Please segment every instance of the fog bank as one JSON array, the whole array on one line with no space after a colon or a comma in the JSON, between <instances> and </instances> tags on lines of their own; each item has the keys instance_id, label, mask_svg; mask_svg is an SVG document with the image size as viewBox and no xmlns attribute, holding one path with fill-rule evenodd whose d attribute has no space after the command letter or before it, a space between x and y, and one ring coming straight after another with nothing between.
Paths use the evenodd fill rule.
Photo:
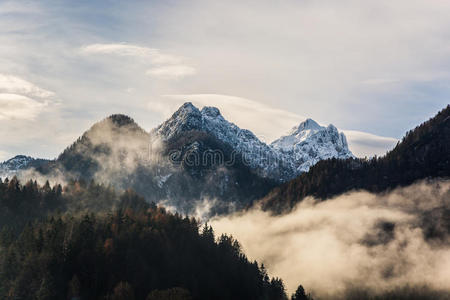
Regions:
<instances>
[{"instance_id":1,"label":"fog bank","mask_svg":"<svg viewBox=\"0 0 450 300\"><path fill-rule=\"evenodd\" d=\"M406 286L427 286L433 290L450 291L450 241L449 237L450 181L423 182L387 193L378 195L365 192L352 192L320 203L312 198L305 199L289 214L278 216L257 209L211 220L211 224L216 232L231 234L239 240L249 258L264 263L271 275L281 277L284 281L290 294L300 283L315 296L325 298L330 297L335 298L353 288L362 288L370 292L379 293Z\"/></svg>"}]
</instances>

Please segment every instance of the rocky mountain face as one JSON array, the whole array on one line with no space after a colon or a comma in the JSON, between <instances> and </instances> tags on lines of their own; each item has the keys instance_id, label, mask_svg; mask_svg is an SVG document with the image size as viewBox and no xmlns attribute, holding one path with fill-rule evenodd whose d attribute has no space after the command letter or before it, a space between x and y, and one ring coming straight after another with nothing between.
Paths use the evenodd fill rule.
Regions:
<instances>
[{"instance_id":1,"label":"rocky mountain face","mask_svg":"<svg viewBox=\"0 0 450 300\"><path fill-rule=\"evenodd\" d=\"M182 211L191 211L198 206L198 201L207 201L209 206L214 206L219 212L246 206L263 196L274 186L293 178L306 171L319 160L335 157L340 158L352 157L344 135L333 126L323 127L309 119L302 123L288 134L268 145L258 139L251 131L242 129L225 119L217 108L205 107L200 110L189 102L184 104L166 121L150 132L146 132L130 118L124 115L113 115L94 125L69 147L55 160L36 166L37 171L44 174L58 173L63 174L68 178L80 178L107 183L121 189L132 188L146 197L149 201L162 202L169 206L173 206Z\"/></svg>"},{"instance_id":2,"label":"rocky mountain face","mask_svg":"<svg viewBox=\"0 0 450 300\"><path fill-rule=\"evenodd\" d=\"M152 131L164 140L168 140L172 137L183 132L194 130L205 132L213 136L224 143L230 145L235 153L241 155L245 163L253 170L261 176L283 182L293 178L304 172L308 171L311 166L323 159L336 158L346 159L354 156L349 149L344 133L340 133L333 125L322 127L313 120L309 119L294 127L288 135L281 138L268 145L261 141L249 130L241 129L236 125L225 120L218 109L213 107L204 107L201 111L190 103L185 103L171 118Z\"/></svg>"},{"instance_id":3,"label":"rocky mountain face","mask_svg":"<svg viewBox=\"0 0 450 300\"><path fill-rule=\"evenodd\" d=\"M240 128L234 124L225 120L218 109L214 107L204 107L201 111L190 103L185 103L171 118L152 131L163 140L166 141L177 135L193 130L206 133L230 147L234 156L239 155L244 163L261 177L273 179L279 179L281 174L283 178L287 178L292 175L282 160L278 152L258 139L251 131Z\"/></svg>"},{"instance_id":4,"label":"rocky mountain face","mask_svg":"<svg viewBox=\"0 0 450 300\"><path fill-rule=\"evenodd\" d=\"M326 159L335 158L345 159L354 157L349 149L345 135L338 132L337 128L331 124L327 127L321 126L312 119L307 119L298 126L293 128L288 135L284 136L272 142L270 146L277 151L283 156L283 160L288 161L294 174L297 175L308 171L311 166L315 165L318 161Z\"/></svg>"}]
</instances>

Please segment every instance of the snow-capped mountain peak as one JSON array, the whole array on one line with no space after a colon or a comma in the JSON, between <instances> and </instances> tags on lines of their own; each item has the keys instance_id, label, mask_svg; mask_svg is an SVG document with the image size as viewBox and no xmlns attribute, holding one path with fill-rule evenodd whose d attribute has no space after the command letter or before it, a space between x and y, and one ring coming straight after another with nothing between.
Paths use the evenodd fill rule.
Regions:
<instances>
[{"instance_id":1,"label":"snow-capped mountain peak","mask_svg":"<svg viewBox=\"0 0 450 300\"><path fill-rule=\"evenodd\" d=\"M18 171L23 170L30 166L31 164L42 161L44 160L40 159L36 159L32 157L23 155L16 155L16 156L12 158L1 163L0 164L0 177L11 177L17 174Z\"/></svg>"},{"instance_id":2,"label":"snow-capped mountain peak","mask_svg":"<svg viewBox=\"0 0 450 300\"><path fill-rule=\"evenodd\" d=\"M202 114L198 108L194 106L191 102L186 102L167 120L158 127L156 129L157 134L165 140L168 140L176 136L184 131L195 130L201 130L202 126Z\"/></svg>"},{"instance_id":3,"label":"snow-capped mountain peak","mask_svg":"<svg viewBox=\"0 0 450 300\"><path fill-rule=\"evenodd\" d=\"M188 101L180 107L171 117L157 128L154 132L166 141L186 131L195 130L206 132L223 142L231 146L237 153L241 155L253 170L263 176L284 181L292 178L307 170L320 160L334 157L341 158L346 158L354 156L349 150L345 136L332 125L327 127L321 126L312 119L308 119L296 126L286 135L268 145L261 141L250 131L239 127L223 118L219 109L212 107L205 107L200 110Z\"/></svg>"},{"instance_id":4,"label":"snow-capped mountain peak","mask_svg":"<svg viewBox=\"0 0 450 300\"><path fill-rule=\"evenodd\" d=\"M313 165L320 160L332 158L334 157L344 159L354 157L349 149L345 135L339 132L337 128L331 124L326 127L320 125L312 119L307 119L298 126L293 128L288 135L281 137L270 144L272 148L280 152L295 165L297 173L305 172Z\"/></svg>"},{"instance_id":5,"label":"snow-capped mountain peak","mask_svg":"<svg viewBox=\"0 0 450 300\"><path fill-rule=\"evenodd\" d=\"M204 107L200 110L191 103L186 102L167 120L151 132L150 136L136 125L131 118L123 115L114 115L95 125L85 135L89 136L102 137L101 130L110 129L108 120L118 127L126 127L124 131L115 131L114 140L123 135L127 136L132 132L138 132L132 144L135 145L136 141L146 149L148 143L147 139L154 135L159 139L167 142L182 135L186 132L193 131L201 131L228 145L233 153L226 153L231 157L238 155L249 168L260 176L280 181L285 181L293 178L304 172L308 171L311 166L321 160L335 157L345 159L353 156L348 147L347 141L343 133L339 132L337 128L331 124L326 127L320 125L312 119L307 119L294 128L286 135L281 137L269 145L258 139L250 130L242 129L233 123L226 120L222 115L219 109L215 107ZM11 174L34 165L39 164L41 160L36 160L30 157L18 156L12 159L0 164L0 174ZM125 138L120 144L127 144L129 140ZM136 129L131 131L128 127ZM60 157L64 157L64 152Z\"/></svg>"},{"instance_id":6,"label":"snow-capped mountain peak","mask_svg":"<svg viewBox=\"0 0 450 300\"><path fill-rule=\"evenodd\" d=\"M206 116L213 118L221 117L223 118L221 114L219 109L215 107L203 107L202 111L201 109L201 114L205 116Z\"/></svg>"},{"instance_id":7,"label":"snow-capped mountain peak","mask_svg":"<svg viewBox=\"0 0 450 300\"><path fill-rule=\"evenodd\" d=\"M264 161L266 155L273 157L278 156L278 153L261 141L250 131L239 127L223 118L218 108L212 107L203 107L201 111L189 102L187 102L180 107L172 116L172 117L156 128L153 132L166 141L186 131L195 130L202 131L212 135L219 140L231 146L237 154L241 155L251 168L264 177L271 177L279 167L279 159L273 159L268 162Z\"/></svg>"},{"instance_id":8,"label":"snow-capped mountain peak","mask_svg":"<svg viewBox=\"0 0 450 300\"><path fill-rule=\"evenodd\" d=\"M318 123L313 120L308 118L297 126L293 127L286 136L283 136L277 140L272 143L272 145L275 149L284 150L288 151L292 145L305 140L311 136L319 131L324 129L324 127L319 125Z\"/></svg>"},{"instance_id":9,"label":"snow-capped mountain peak","mask_svg":"<svg viewBox=\"0 0 450 300\"><path fill-rule=\"evenodd\" d=\"M298 132L306 130L319 130L323 127L313 120L309 118L307 119L299 124L299 125L293 128L292 132Z\"/></svg>"}]
</instances>

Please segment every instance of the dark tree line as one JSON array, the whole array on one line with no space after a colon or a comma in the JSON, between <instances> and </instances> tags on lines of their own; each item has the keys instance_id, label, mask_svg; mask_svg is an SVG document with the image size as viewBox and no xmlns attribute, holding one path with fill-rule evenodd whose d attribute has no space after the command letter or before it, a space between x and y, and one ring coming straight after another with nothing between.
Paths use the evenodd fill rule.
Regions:
<instances>
[{"instance_id":1,"label":"dark tree line","mask_svg":"<svg viewBox=\"0 0 450 300\"><path fill-rule=\"evenodd\" d=\"M450 106L449 105L434 117L407 133L401 142L397 144L395 148L382 157L375 157L371 159L349 159L345 160L333 159L320 161L307 172L291 181L272 190L261 202L264 209L280 213L292 208L300 201L307 196L312 196L323 199L352 190L364 189L373 192L380 192L400 186L406 186L420 179L435 178L448 178L450 174Z\"/></svg>"},{"instance_id":2,"label":"dark tree line","mask_svg":"<svg viewBox=\"0 0 450 300\"><path fill-rule=\"evenodd\" d=\"M22 185L17 178L14 177L11 179L0 180L0 229L7 227L15 231L20 231L27 222L44 218L49 215L57 213L70 212L76 213L85 212L108 212L120 206L122 202L130 202L133 198L136 203L144 199L129 189L121 194L115 192L113 187L95 183L94 181L87 182L82 180L72 181L63 187L59 183L53 186L47 181L42 187L35 181L31 180Z\"/></svg>"},{"instance_id":3,"label":"dark tree line","mask_svg":"<svg viewBox=\"0 0 450 300\"><path fill-rule=\"evenodd\" d=\"M197 220L166 212L164 208L148 203L141 197L128 190L119 195L110 187L90 183L75 181L64 187L57 185L51 187L48 182L42 187L32 180L24 185L15 178L0 183L0 205L2 217L0 221L0 299L287 299L282 279L268 277L264 267L248 260L237 241L228 235L216 237L211 226L201 226Z\"/></svg>"}]
</instances>

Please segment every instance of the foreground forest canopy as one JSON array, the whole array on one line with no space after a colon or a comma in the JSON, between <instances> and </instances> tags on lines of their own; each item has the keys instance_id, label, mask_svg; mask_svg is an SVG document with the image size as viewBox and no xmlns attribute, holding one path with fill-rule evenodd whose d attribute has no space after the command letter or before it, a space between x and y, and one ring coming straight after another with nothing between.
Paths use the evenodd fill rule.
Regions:
<instances>
[{"instance_id":1,"label":"foreground forest canopy","mask_svg":"<svg viewBox=\"0 0 450 300\"><path fill-rule=\"evenodd\" d=\"M418 180L428 178L450 178L450 104L434 117L407 133L395 148L382 157L375 157L371 159L360 159L354 158L345 160L335 159L324 160L319 162L308 171L295 179L272 190L261 202L263 209L269 210L280 213L290 210L299 202L308 196L324 199L353 190L366 190L372 192L382 192L396 187L409 185Z\"/></svg>"},{"instance_id":2,"label":"foreground forest canopy","mask_svg":"<svg viewBox=\"0 0 450 300\"><path fill-rule=\"evenodd\" d=\"M239 243L231 237L223 235L216 239L212 228L206 225L202 226L194 219L166 212L163 208L148 204L140 197L127 190L119 197L110 189L100 185L75 182L64 188L58 185L52 188L47 184L42 187L32 181L22 186L17 178L1 183L0 202L2 214L0 241L0 299L287 299L281 279L269 278L265 269L256 262L250 262L242 252ZM100 212L87 214L76 213L86 209ZM74 212L62 214L63 210ZM75 207L75 201L79 201L79 205ZM31 221L34 217L41 221Z\"/></svg>"}]
</instances>

